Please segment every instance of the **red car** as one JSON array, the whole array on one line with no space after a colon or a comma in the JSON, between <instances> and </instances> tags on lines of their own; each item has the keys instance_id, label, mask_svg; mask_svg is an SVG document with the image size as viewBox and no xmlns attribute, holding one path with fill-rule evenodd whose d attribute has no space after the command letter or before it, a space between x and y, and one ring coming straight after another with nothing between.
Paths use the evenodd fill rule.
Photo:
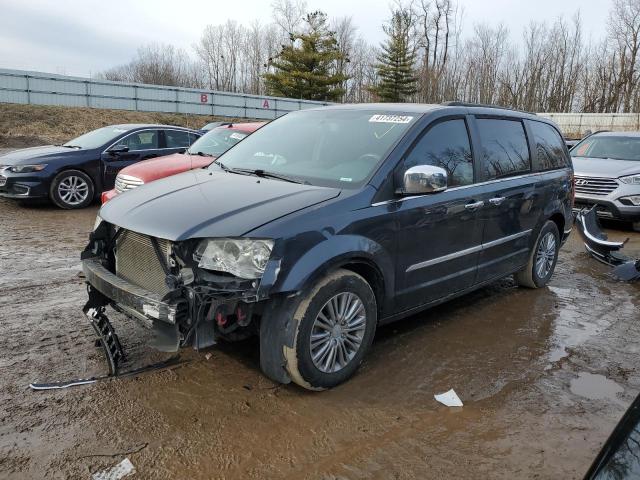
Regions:
<instances>
[{"instance_id":1,"label":"red car","mask_svg":"<svg viewBox=\"0 0 640 480\"><path fill-rule=\"evenodd\" d=\"M104 204L118 194L155 180L209 165L212 161L245 137L262 127L266 122L255 122L247 123L228 124L214 128L194 142L184 154L174 154L139 162L129 166L120 171L116 177L114 189L103 192L100 200Z\"/></svg>"}]
</instances>

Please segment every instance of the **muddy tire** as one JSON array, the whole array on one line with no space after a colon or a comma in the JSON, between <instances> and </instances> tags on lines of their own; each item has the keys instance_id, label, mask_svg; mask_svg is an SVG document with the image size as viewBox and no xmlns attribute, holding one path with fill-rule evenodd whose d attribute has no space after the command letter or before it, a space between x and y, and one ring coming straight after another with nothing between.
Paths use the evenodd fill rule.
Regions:
<instances>
[{"instance_id":1,"label":"muddy tire","mask_svg":"<svg viewBox=\"0 0 640 480\"><path fill-rule=\"evenodd\" d=\"M57 174L50 186L50 197L54 204L63 209L77 209L87 207L94 199L95 188L93 182L89 176L83 172L78 170L67 170Z\"/></svg>"},{"instance_id":2,"label":"muddy tire","mask_svg":"<svg viewBox=\"0 0 640 480\"><path fill-rule=\"evenodd\" d=\"M527 265L524 269L514 275L517 285L529 288L540 288L545 286L550 280L553 274L557 261L560 244L560 235L556 224L548 219L541 229L529 257Z\"/></svg>"},{"instance_id":3,"label":"muddy tire","mask_svg":"<svg viewBox=\"0 0 640 480\"><path fill-rule=\"evenodd\" d=\"M377 309L375 296L369 284L359 275L353 272L340 269L324 277L302 297L293 317L296 325L293 348L284 347L287 373L296 384L311 390L321 390L334 387L347 380L356 372L372 343L377 323Z\"/></svg>"}]
</instances>

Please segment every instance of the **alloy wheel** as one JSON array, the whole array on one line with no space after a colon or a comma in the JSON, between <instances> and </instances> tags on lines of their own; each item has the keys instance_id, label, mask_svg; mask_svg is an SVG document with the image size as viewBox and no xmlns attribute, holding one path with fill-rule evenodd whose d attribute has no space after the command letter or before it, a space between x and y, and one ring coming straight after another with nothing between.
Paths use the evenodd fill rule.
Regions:
<instances>
[{"instance_id":1,"label":"alloy wheel","mask_svg":"<svg viewBox=\"0 0 640 480\"><path fill-rule=\"evenodd\" d=\"M61 200L66 204L72 206L76 206L82 204L87 198L89 194L89 186L83 178L74 175L70 175L61 180L58 186L58 194Z\"/></svg>"},{"instance_id":2,"label":"alloy wheel","mask_svg":"<svg viewBox=\"0 0 640 480\"><path fill-rule=\"evenodd\" d=\"M320 310L315 320L311 331L310 342L310 351L312 360L317 369L325 373L334 373L343 369L356 355L362 344L366 328L366 312L363 302L356 294L349 292L342 292L329 299Z\"/></svg>"},{"instance_id":3,"label":"alloy wheel","mask_svg":"<svg viewBox=\"0 0 640 480\"><path fill-rule=\"evenodd\" d=\"M538 277L542 279L548 275L553 266L556 254L556 240L555 235L551 232L547 232L542 238L539 243L536 255L536 261L535 266Z\"/></svg>"}]
</instances>

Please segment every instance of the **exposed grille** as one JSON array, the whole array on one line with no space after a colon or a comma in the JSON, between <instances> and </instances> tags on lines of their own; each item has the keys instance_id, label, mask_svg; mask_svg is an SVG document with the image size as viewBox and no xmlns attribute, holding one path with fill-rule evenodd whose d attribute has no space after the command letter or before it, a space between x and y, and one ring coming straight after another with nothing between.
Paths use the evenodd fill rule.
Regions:
<instances>
[{"instance_id":1,"label":"exposed grille","mask_svg":"<svg viewBox=\"0 0 640 480\"><path fill-rule=\"evenodd\" d=\"M0 175L0 186L2 186L6 185L7 178L4 176Z\"/></svg>"},{"instance_id":2,"label":"exposed grille","mask_svg":"<svg viewBox=\"0 0 640 480\"><path fill-rule=\"evenodd\" d=\"M152 292L163 295L169 292L165 282L166 275L157 256L150 237L126 229L118 237L115 253L116 261L116 272L117 276L129 282ZM164 258L168 265L171 249L171 244L168 240L156 239Z\"/></svg>"},{"instance_id":3,"label":"exposed grille","mask_svg":"<svg viewBox=\"0 0 640 480\"><path fill-rule=\"evenodd\" d=\"M576 193L580 193L592 195L606 196L618 188L618 184L615 179L594 177L575 176L575 185Z\"/></svg>"},{"instance_id":4,"label":"exposed grille","mask_svg":"<svg viewBox=\"0 0 640 480\"><path fill-rule=\"evenodd\" d=\"M115 181L115 190L119 193L136 188L137 187L144 184L144 181L136 177L130 176L128 175L118 174Z\"/></svg>"}]
</instances>

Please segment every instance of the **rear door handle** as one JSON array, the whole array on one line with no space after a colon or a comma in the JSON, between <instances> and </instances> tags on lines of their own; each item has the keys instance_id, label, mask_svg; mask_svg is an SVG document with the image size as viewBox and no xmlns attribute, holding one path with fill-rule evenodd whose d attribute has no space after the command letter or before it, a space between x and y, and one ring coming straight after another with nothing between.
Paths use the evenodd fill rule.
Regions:
<instances>
[{"instance_id":1,"label":"rear door handle","mask_svg":"<svg viewBox=\"0 0 640 480\"><path fill-rule=\"evenodd\" d=\"M495 206L498 206L502 204L506 198L504 197L497 197L495 198L491 198L489 201L489 203Z\"/></svg>"},{"instance_id":2,"label":"rear door handle","mask_svg":"<svg viewBox=\"0 0 640 480\"><path fill-rule=\"evenodd\" d=\"M465 209L473 211L478 209L484 206L484 201L480 201L471 203L465 205Z\"/></svg>"}]
</instances>

